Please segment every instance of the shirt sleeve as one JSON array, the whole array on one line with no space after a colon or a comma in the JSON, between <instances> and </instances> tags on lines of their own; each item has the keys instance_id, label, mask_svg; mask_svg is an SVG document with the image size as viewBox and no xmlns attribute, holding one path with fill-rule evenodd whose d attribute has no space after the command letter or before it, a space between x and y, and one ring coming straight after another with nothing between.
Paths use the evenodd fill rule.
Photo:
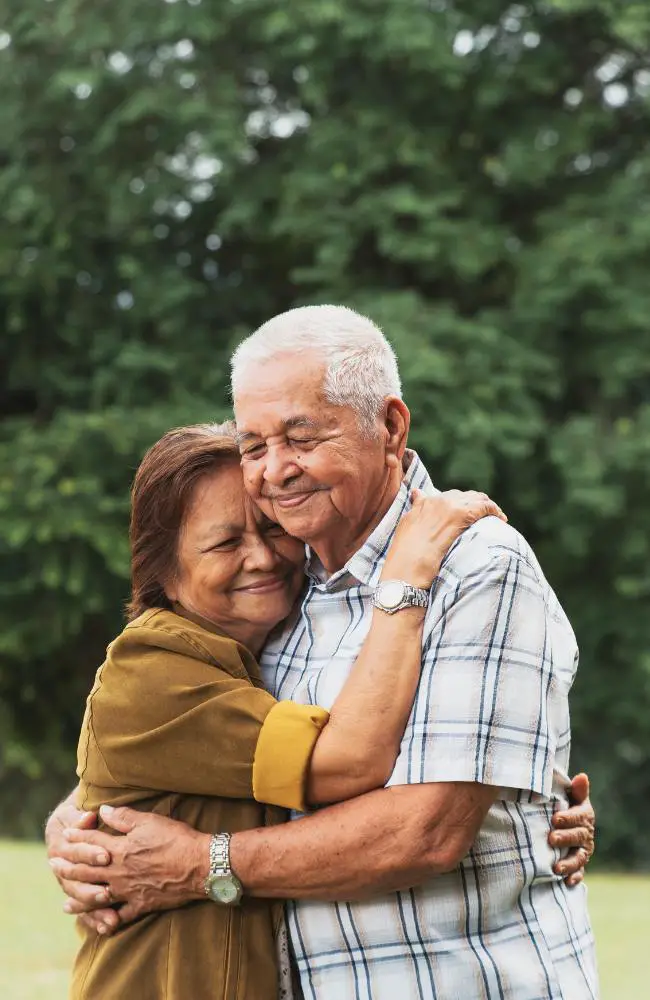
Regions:
<instances>
[{"instance_id":1,"label":"shirt sleeve","mask_svg":"<svg viewBox=\"0 0 650 1000\"><path fill-rule=\"evenodd\" d=\"M568 730L568 692L554 667L554 657L565 656L573 635L555 622L546 604L544 589L532 567L519 555L501 552L486 559L484 565L441 588L442 593L432 601L433 623L424 642L421 680L396 766L389 784L456 781L471 782L550 795L556 749Z\"/></svg>"},{"instance_id":2,"label":"shirt sleeve","mask_svg":"<svg viewBox=\"0 0 650 1000\"><path fill-rule=\"evenodd\" d=\"M176 652L132 643L125 650L113 652L101 669L88 701L79 747L78 774L83 783L114 787L236 798L248 798L305 812L306 779L314 745L329 716L323 708L276 701L268 692L213 665Z\"/></svg>"}]
</instances>

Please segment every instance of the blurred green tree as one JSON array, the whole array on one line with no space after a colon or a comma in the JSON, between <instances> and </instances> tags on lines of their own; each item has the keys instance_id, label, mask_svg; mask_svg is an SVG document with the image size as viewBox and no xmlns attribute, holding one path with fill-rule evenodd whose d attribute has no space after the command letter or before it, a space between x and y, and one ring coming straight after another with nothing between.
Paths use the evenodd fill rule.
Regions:
<instances>
[{"instance_id":1,"label":"blurred green tree","mask_svg":"<svg viewBox=\"0 0 650 1000\"><path fill-rule=\"evenodd\" d=\"M574 697L574 766L589 768L599 809L601 857L627 864L650 863L650 614L649 536L644 503L650 484L650 287L649 22L641 5L577 0L517 3L432 0L309 0L281 5L267 0L234 0L216 6L198 1L7 0L0 45L0 195L4 224L0 230L0 521L0 704L3 829L27 832L69 780L82 701L128 592L127 514L129 481L143 449L170 425L227 413L227 357L233 345L259 322L295 303L336 301L361 309L381 323L398 350L415 425L413 439L440 484L488 488L531 541L575 625L584 658Z\"/></svg>"}]
</instances>

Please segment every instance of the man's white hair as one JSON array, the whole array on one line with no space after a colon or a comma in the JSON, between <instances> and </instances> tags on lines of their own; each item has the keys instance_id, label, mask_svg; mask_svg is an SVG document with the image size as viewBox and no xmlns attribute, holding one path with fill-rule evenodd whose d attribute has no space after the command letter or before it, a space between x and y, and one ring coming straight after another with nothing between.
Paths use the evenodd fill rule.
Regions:
<instances>
[{"instance_id":1,"label":"man's white hair","mask_svg":"<svg viewBox=\"0 0 650 1000\"><path fill-rule=\"evenodd\" d=\"M379 327L368 318L347 307L338 305L320 305L295 308L273 317L240 344L231 358L231 383L234 398L241 389L248 370L283 355L294 356L303 351L314 353L325 362L324 396L331 404L353 408L358 414L361 427L371 433L386 396L402 397L401 385L396 356L391 346Z\"/></svg>"}]
</instances>

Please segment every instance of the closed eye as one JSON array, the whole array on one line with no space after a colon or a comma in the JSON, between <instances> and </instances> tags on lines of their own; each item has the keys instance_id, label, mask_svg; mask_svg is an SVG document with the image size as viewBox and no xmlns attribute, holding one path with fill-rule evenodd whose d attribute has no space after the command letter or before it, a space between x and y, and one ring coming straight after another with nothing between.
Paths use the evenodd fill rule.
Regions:
<instances>
[{"instance_id":1,"label":"closed eye","mask_svg":"<svg viewBox=\"0 0 650 1000\"><path fill-rule=\"evenodd\" d=\"M302 447L313 447L317 442L317 438L307 438L301 439L293 438L289 438L289 443L295 446Z\"/></svg>"},{"instance_id":2,"label":"closed eye","mask_svg":"<svg viewBox=\"0 0 650 1000\"><path fill-rule=\"evenodd\" d=\"M239 536L232 536L214 544L202 551L206 552L211 551L216 551L235 548L239 545L241 540Z\"/></svg>"}]
</instances>

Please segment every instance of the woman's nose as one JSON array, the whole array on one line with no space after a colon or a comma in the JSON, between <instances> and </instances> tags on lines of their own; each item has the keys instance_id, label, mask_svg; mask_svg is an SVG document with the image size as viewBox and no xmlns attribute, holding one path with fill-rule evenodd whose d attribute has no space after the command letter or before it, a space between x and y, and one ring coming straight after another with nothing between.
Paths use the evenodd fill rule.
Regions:
<instances>
[{"instance_id":1,"label":"woman's nose","mask_svg":"<svg viewBox=\"0 0 650 1000\"><path fill-rule=\"evenodd\" d=\"M279 559L277 552L262 535L256 535L250 541L246 551L245 565L247 570L271 571L277 566Z\"/></svg>"}]
</instances>

